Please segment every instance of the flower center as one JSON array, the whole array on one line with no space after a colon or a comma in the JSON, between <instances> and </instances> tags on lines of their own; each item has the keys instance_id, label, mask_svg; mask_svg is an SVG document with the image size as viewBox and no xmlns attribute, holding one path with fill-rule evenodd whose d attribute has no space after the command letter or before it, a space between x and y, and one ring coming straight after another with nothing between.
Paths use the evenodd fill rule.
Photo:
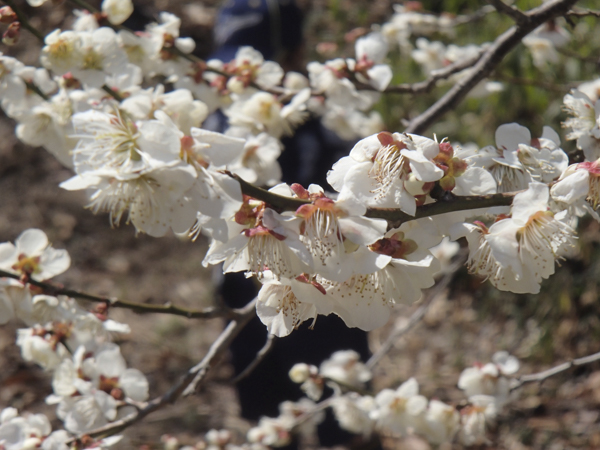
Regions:
<instances>
[{"instance_id":1,"label":"flower center","mask_svg":"<svg viewBox=\"0 0 600 450\"><path fill-rule=\"evenodd\" d=\"M12 269L28 275L39 273L41 271L39 267L40 257L29 257L24 254L20 254L18 258L18 262L13 265Z\"/></svg>"}]
</instances>

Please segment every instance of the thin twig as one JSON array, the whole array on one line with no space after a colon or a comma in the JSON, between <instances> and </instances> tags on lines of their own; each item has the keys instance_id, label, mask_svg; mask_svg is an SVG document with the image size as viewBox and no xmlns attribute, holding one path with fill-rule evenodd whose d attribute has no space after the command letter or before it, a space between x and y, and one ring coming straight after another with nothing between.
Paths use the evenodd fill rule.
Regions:
<instances>
[{"instance_id":1,"label":"thin twig","mask_svg":"<svg viewBox=\"0 0 600 450\"><path fill-rule=\"evenodd\" d=\"M41 32L30 23L27 17L20 9L13 0L2 0L2 2L8 6L13 10L17 17L17 18L21 25L37 38L40 42L44 43L44 37Z\"/></svg>"},{"instance_id":2,"label":"thin twig","mask_svg":"<svg viewBox=\"0 0 600 450\"><path fill-rule=\"evenodd\" d=\"M467 15L463 15L455 17L453 21L453 25L456 26L467 24L474 22L483 18L488 14L496 10L492 5L484 5L478 10L471 14Z\"/></svg>"},{"instance_id":3,"label":"thin twig","mask_svg":"<svg viewBox=\"0 0 600 450\"><path fill-rule=\"evenodd\" d=\"M600 352L594 354L572 360L561 364L557 366L541 372L522 376L512 381L511 391L515 390L526 384L536 382L542 382L548 378L560 373L564 372L574 367L589 364L600 360Z\"/></svg>"},{"instance_id":4,"label":"thin twig","mask_svg":"<svg viewBox=\"0 0 600 450\"><path fill-rule=\"evenodd\" d=\"M29 90L36 94L44 100L48 102L49 98L46 94L42 92L40 88L31 81L25 80L23 80L28 90Z\"/></svg>"},{"instance_id":5,"label":"thin twig","mask_svg":"<svg viewBox=\"0 0 600 450\"><path fill-rule=\"evenodd\" d=\"M118 92L111 88L106 85L104 85L103 84L102 89L119 102L120 102L124 99L123 98Z\"/></svg>"},{"instance_id":6,"label":"thin twig","mask_svg":"<svg viewBox=\"0 0 600 450\"><path fill-rule=\"evenodd\" d=\"M250 375L254 370L264 359L268 355L272 349L275 341L276 336L270 333L267 336L264 346L258 351L256 356L254 360L239 374L232 380L232 384L236 384L244 379Z\"/></svg>"},{"instance_id":7,"label":"thin twig","mask_svg":"<svg viewBox=\"0 0 600 450\"><path fill-rule=\"evenodd\" d=\"M555 92L563 94L569 92L572 88L576 87L581 83L572 83L564 85L559 85L536 79L525 78L506 76L501 74L497 74L488 78L489 80L503 82L513 85L531 86L539 88L543 90Z\"/></svg>"},{"instance_id":8,"label":"thin twig","mask_svg":"<svg viewBox=\"0 0 600 450\"><path fill-rule=\"evenodd\" d=\"M544 23L556 17L564 15L578 0L555 0L546 3L526 13L529 19L526 23L516 25L498 37L474 66L470 74L465 78L459 81L443 96L433 105L421 114L410 121L406 132L421 134L444 114L457 106L478 83L489 75L500 63L507 54L521 42L522 38Z\"/></svg>"},{"instance_id":9,"label":"thin twig","mask_svg":"<svg viewBox=\"0 0 600 450\"><path fill-rule=\"evenodd\" d=\"M75 290L51 283L38 281L28 277L27 283L39 288L46 294L55 296L62 295L70 297L99 303L103 303L111 307L129 309L139 313L155 313L175 315L193 319L206 319L219 317L234 318L240 314L236 310L230 309L223 306L213 307L206 308L202 310L192 310L176 306L169 303L162 305L154 305L130 302L107 297L98 296ZM10 278L20 280L20 275L0 270L0 277Z\"/></svg>"},{"instance_id":10,"label":"thin twig","mask_svg":"<svg viewBox=\"0 0 600 450\"><path fill-rule=\"evenodd\" d=\"M557 52L565 56L573 58L579 60L583 62L589 63L597 65L600 64L600 56L583 56L574 51L561 47L556 47Z\"/></svg>"},{"instance_id":11,"label":"thin twig","mask_svg":"<svg viewBox=\"0 0 600 450\"><path fill-rule=\"evenodd\" d=\"M482 49L478 54L473 57L453 63L441 69L432 72L426 80L410 84L403 84L390 86L383 91L385 93L400 93L417 94L430 92L436 85L438 81L446 79L455 74L471 67L479 60L484 53ZM360 88L365 89L376 90L368 85L362 84L361 83Z\"/></svg>"},{"instance_id":12,"label":"thin twig","mask_svg":"<svg viewBox=\"0 0 600 450\"><path fill-rule=\"evenodd\" d=\"M596 17L600 18L600 11L588 10L573 10L566 13L567 18L568 17L584 17L589 16Z\"/></svg>"},{"instance_id":13,"label":"thin twig","mask_svg":"<svg viewBox=\"0 0 600 450\"><path fill-rule=\"evenodd\" d=\"M231 321L211 346L205 356L200 363L193 367L167 392L163 395L143 404L141 408L121 419L83 434L70 440L67 445L80 440L85 436L96 438L102 438L116 434L138 422L151 413L175 402L179 397L192 393L204 380L210 368L216 364L216 360L228 349L234 339L255 314L255 304L256 298L240 310L240 314L235 320Z\"/></svg>"},{"instance_id":14,"label":"thin twig","mask_svg":"<svg viewBox=\"0 0 600 450\"><path fill-rule=\"evenodd\" d=\"M514 6L506 4L501 0L487 0L498 12L506 15L513 19L517 24L523 24L527 23L529 19L527 15Z\"/></svg>"},{"instance_id":15,"label":"thin twig","mask_svg":"<svg viewBox=\"0 0 600 450\"><path fill-rule=\"evenodd\" d=\"M308 411L307 411L296 418L293 423L290 427L290 431L296 429L309 420L317 413L323 411L330 406L337 397L338 396L331 396L326 399L321 401Z\"/></svg>"},{"instance_id":16,"label":"thin twig","mask_svg":"<svg viewBox=\"0 0 600 450\"><path fill-rule=\"evenodd\" d=\"M422 319L425 315L433 301L448 285L452 279L457 269L465 263L465 256L463 253L447 270L443 277L438 281L434 287L427 292L423 301L419 307L414 311L407 321L400 326L395 328L378 350L370 357L366 364L367 368L373 369L391 349L396 341L416 326Z\"/></svg>"}]
</instances>

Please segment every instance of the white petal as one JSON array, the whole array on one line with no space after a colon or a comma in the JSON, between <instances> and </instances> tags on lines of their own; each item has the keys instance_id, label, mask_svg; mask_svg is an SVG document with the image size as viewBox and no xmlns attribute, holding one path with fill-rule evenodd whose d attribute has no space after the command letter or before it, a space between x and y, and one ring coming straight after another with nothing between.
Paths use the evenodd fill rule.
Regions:
<instances>
[{"instance_id":1,"label":"white petal","mask_svg":"<svg viewBox=\"0 0 600 450\"><path fill-rule=\"evenodd\" d=\"M523 143L529 145L531 142L531 135L528 129L516 123L512 123L508 124L503 124L497 128L495 138L497 147L501 149L512 150L518 150L518 144Z\"/></svg>"},{"instance_id":2,"label":"white petal","mask_svg":"<svg viewBox=\"0 0 600 450\"><path fill-rule=\"evenodd\" d=\"M16 239L15 244L19 254L24 254L30 257L33 256L37 256L41 255L43 251L49 244L47 236L42 230L36 229L29 229L25 231Z\"/></svg>"},{"instance_id":3,"label":"white petal","mask_svg":"<svg viewBox=\"0 0 600 450\"><path fill-rule=\"evenodd\" d=\"M148 399L148 393L149 385L147 380L143 373L137 369L129 368L124 371L119 378L119 384L126 396L136 401L144 401Z\"/></svg>"}]
</instances>

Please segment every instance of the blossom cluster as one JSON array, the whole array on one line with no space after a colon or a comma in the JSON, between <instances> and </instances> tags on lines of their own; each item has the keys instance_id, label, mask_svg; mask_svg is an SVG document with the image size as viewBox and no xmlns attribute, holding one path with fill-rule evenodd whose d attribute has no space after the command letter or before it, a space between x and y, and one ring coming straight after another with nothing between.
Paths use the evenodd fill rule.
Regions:
<instances>
[{"instance_id":1,"label":"blossom cluster","mask_svg":"<svg viewBox=\"0 0 600 450\"><path fill-rule=\"evenodd\" d=\"M128 368L118 346L112 342L113 336L130 332L129 326L109 319L104 305L92 311L85 310L72 297L47 295L41 288L29 283L30 279L47 280L67 270L71 262L67 251L53 248L42 230L30 229L23 232L14 243L0 243L0 269L19 276L21 278L0 278L0 323L16 320L30 327L17 330L17 342L24 360L38 364L53 375L53 393L45 399L48 404L57 404L57 415L63 421L66 430L52 432L48 419L42 414L20 417L14 408L5 409L0 416L0 445L6 449L39 448L46 450L66 450L73 435L80 435L129 414L132 402L142 402L148 399L148 383L144 375L137 369ZM93 444L105 448L117 443L119 438L115 437Z\"/></svg>"},{"instance_id":2,"label":"blossom cluster","mask_svg":"<svg viewBox=\"0 0 600 450\"><path fill-rule=\"evenodd\" d=\"M203 265L221 265L224 272L244 272L261 283L256 312L271 334L285 337L305 321L316 322L318 315L338 314L348 326L370 331L387 323L392 306L416 303L443 268L442 243L466 238L469 249L467 267L503 291L538 293L543 280L554 274L556 261L571 254L576 245L577 219L587 213L600 221L600 107L598 81L581 85L565 96L567 140L574 140L584 160L571 165L557 132L546 126L539 138L515 122L498 127L494 145L482 147L408 133L383 131L383 119L373 108L394 78L387 54L395 45L417 62L430 77L437 77L446 66L476 59L488 44L458 46L428 41L424 36L452 36L459 18L439 17L398 6L392 20L356 39L353 57L308 63L305 75L284 70L251 47L240 47L232 61L201 61L193 56L194 40L180 35L181 19L167 12L136 34L120 26L134 10L130 1L103 0L101 12L78 11L71 30L54 30L45 37L39 67L28 66L13 57L0 54L0 106L17 123L16 136L27 144L44 147L74 173L61 188L86 191L91 211L108 213L111 226L128 221L138 232L158 237L171 233L211 239ZM44 416L19 416L15 409L6 409L0 416L0 447L65 449L70 438L108 424L148 399L148 383L141 372L127 367L118 347L112 341L113 334L129 332L128 326L108 319L105 307L89 312L67 295L48 295L34 284L61 274L71 265L67 252L52 248L42 230L24 231L13 243L0 243L0 269L19 278L0 278L0 324L16 319L30 328L19 329L17 342L25 360L35 362L53 374L53 393L46 401L55 405L67 432L52 432ZM333 409L343 428L367 436L375 430L403 434L412 430L438 443L455 438L467 446L485 441L485 429L506 402L509 390L507 377L517 371L518 363L506 354L495 354L492 363L467 369L458 380L470 403L461 409L420 396L416 379L371 397L342 391L351 387L363 388L372 376L353 352L338 353L320 367L296 366L290 375L310 397L303 402L283 404L280 419L264 418L247 436L258 447L288 444L298 416L310 413L327 383L334 387ZM312 115L346 139L360 139L349 153L332 166L326 179L331 187L282 183L277 159L283 149L281 141ZM541 26L525 40L538 67L556 61L555 50L570 39L561 27ZM472 200L503 200L502 205L473 209L466 203ZM206 441L219 448L227 446L230 438L215 432ZM228 119L226 129L209 128L218 110ZM322 416L301 423L305 432L312 433ZM455 207L428 216L422 212L439 204ZM446 80L460 83L471 71L467 67ZM94 445L113 445L115 438ZM27 0L36 7L44 0ZM17 20L5 10L6 20ZM487 83L487 91L499 88Z\"/></svg>"},{"instance_id":3,"label":"blossom cluster","mask_svg":"<svg viewBox=\"0 0 600 450\"><path fill-rule=\"evenodd\" d=\"M316 426L322 419L322 411L315 407L310 408L311 400L318 401L323 393L323 385L327 384L334 389L334 395L326 400L331 408L341 428L368 439L375 432L396 436L418 434L433 444L441 444L447 442L458 442L467 446L484 444L488 442L486 433L495 423L497 417L509 400L511 377L520 369L518 360L504 351L494 354L491 362L484 365L477 364L462 371L457 385L465 394L467 401L455 406L420 395L418 382L412 377L395 389L383 389L374 396L361 394L372 375L370 370L360 361L357 353L351 350L336 352L318 368L302 363L294 365L289 373L291 380L299 384L309 398L303 398L297 404L300 409L304 408L302 426ZM297 425L298 420L288 416L282 407L282 414L276 418L262 418L257 426L249 431L247 440L275 447L289 445L291 437L290 433Z\"/></svg>"},{"instance_id":4,"label":"blossom cluster","mask_svg":"<svg viewBox=\"0 0 600 450\"><path fill-rule=\"evenodd\" d=\"M194 43L179 34L180 19L166 12L139 34L104 26L98 14L80 13L71 31L55 30L46 37L41 57L42 68L28 67L4 55L0 101L7 114L17 120L17 135L28 144L43 145L76 173L60 185L65 189L88 191L90 210L108 213L113 226L125 219L139 231L158 237L170 232L208 235L212 242L203 264L223 264L223 272L245 272L261 281L257 312L271 333L284 337L306 320L315 321L318 315L337 314L351 327L371 330L387 323L391 306L416 302L424 289L433 285L442 265L431 251L445 238L467 238L470 250L468 269L490 280L497 288L522 293L538 293L541 281L554 273L556 261L573 251L577 217L596 208L597 115L589 97L577 91L564 97L566 106L575 116L566 122L587 160L570 168L558 134L548 126L537 139L519 123L501 125L496 131L496 144L481 148L413 134L377 131L364 116L392 80L391 68L384 63L391 43L406 45L397 21L408 20L412 34L425 35L448 28L419 12L399 10L391 22L355 40L355 57L308 64L308 77L288 72L250 47L240 47L232 61L196 61L189 56ZM347 121L347 128L366 136L329 170L327 180L335 192L327 192L325 187L280 184L281 171L276 160L282 148L279 138L290 133L310 114L321 113L324 122L338 122L337 113L358 117L357 122ZM449 198L459 202L462 196L488 196L498 193L513 193L513 206L461 211L412 220L386 221L378 211L393 209L415 218L418 208ZM455 62L475 57L481 49L448 47L435 65L425 58L427 44L421 37L411 55L431 70L439 69L447 60ZM230 126L222 133L207 129L204 122L215 109L222 109ZM174 86L141 87L158 75ZM238 180L272 188L250 193ZM26 88L33 82L47 99Z\"/></svg>"}]
</instances>

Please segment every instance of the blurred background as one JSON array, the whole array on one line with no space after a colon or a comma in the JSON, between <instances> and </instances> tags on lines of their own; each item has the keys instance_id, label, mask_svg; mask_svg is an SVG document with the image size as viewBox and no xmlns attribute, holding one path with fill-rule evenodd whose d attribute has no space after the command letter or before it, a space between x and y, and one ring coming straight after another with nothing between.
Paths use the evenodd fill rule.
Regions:
<instances>
[{"instance_id":1,"label":"blurred background","mask_svg":"<svg viewBox=\"0 0 600 450\"><path fill-rule=\"evenodd\" d=\"M461 370L477 361L487 363L496 350L508 350L522 361L520 373L532 373L570 359L600 351L600 305L598 295L600 280L600 226L593 220L580 221L579 254L563 262L556 275L542 285L542 292L536 296L501 293L463 269L456 274L449 288L436 297L421 324L400 339L375 370L374 388L395 387L413 375L419 382L423 396L457 404L465 398L456 385ZM73 266L56 280L72 288L137 302L162 303L169 301L195 309L212 304L217 296L209 272L200 265L208 245L202 238L194 243L172 237L157 239L138 234L129 226L111 229L106 215L95 216L83 207L87 201L83 193L62 191L57 185L72 175L43 149L24 146L14 137L14 123L2 115L0 126L0 242L12 240L28 227L43 228L55 247L69 250ZM515 121L529 128L534 136L540 136L544 125L550 125L561 134L564 149L577 159L573 142L564 142L562 98L572 86L599 77L600 26L592 17L562 24L572 37L560 56L560 62L541 70L534 65L530 54L522 45L508 55L491 78L503 83L503 90L485 96L469 98L425 134L481 146L493 144L495 129L501 124ZM596 363L559 375L540 385L529 385L517 392L490 435L495 448L528 449L600 448L600 364ZM112 318L130 324L132 335L123 337L122 350L129 366L141 369L150 381L151 397L164 393L178 377L199 360L223 327L221 320L198 321L166 316L141 316L129 311L111 310ZM228 428L241 437L252 424L241 418L235 388L229 383L234 369L226 362L211 372L199 395L184 399L150 416L126 432L127 440L118 448L161 448L160 436L166 433L177 436L183 444L193 444L211 428ZM393 13L393 2L386 0L304 0L297 3L304 13L305 61L354 56L354 38L375 24L387 21ZM51 392L50 379L39 367L23 362L15 343L17 323L0 327L0 407L13 406L23 411L55 413L43 400ZM141 29L164 9L182 18L181 35L195 38L197 55L204 58L213 51L213 28L220 1L134 0L136 14L127 25ZM393 94L382 97L376 108L382 115L389 131L402 131L402 121L425 110L448 88L442 86L421 97ZM455 38L433 35L428 38L461 45L489 42L511 25L509 18L493 13L458 28ZM48 4L34 10L22 2L34 25L45 34L56 28L67 28L72 21L69 4ZM408 54L390 51L395 75L392 84L423 80L423 72ZM423 10L437 13L472 15L484 5L478 1L453 0L444 2L422 1ZM40 44L23 30L19 45L1 50L27 64L37 65ZM403 323L415 307L396 308L388 325L369 334L370 350L375 351L396 323ZM429 444L416 438L384 439L384 448L427 449ZM538 5L537 1L515 2L524 9ZM590 1L580 3L581 8L598 6Z\"/></svg>"}]
</instances>

